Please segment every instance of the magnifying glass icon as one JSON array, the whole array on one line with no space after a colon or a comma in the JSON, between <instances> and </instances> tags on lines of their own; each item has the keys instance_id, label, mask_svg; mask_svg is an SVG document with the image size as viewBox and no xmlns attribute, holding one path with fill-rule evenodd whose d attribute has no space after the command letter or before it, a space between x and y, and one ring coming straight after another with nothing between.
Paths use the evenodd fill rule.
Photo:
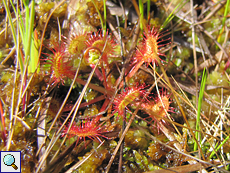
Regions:
<instances>
[{"instance_id":1,"label":"magnifying glass icon","mask_svg":"<svg viewBox=\"0 0 230 173\"><path fill-rule=\"evenodd\" d=\"M18 168L15 164L15 159L13 155L9 154L8 154L4 156L3 160L4 164L8 166L12 166L16 171Z\"/></svg>"}]
</instances>

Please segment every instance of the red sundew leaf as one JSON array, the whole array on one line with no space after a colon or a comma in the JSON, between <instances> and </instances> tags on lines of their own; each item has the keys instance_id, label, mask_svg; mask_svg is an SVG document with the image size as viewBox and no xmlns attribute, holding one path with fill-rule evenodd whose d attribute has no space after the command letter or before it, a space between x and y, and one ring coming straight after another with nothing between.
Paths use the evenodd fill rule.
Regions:
<instances>
[{"instance_id":1,"label":"red sundew leaf","mask_svg":"<svg viewBox=\"0 0 230 173\"><path fill-rule=\"evenodd\" d=\"M133 102L138 100L140 101L145 95L146 92L145 87L147 86L143 85L135 85L137 86L127 87L115 98L114 103L114 113L118 112L119 117L124 115L125 108L127 108L127 106Z\"/></svg>"},{"instance_id":2,"label":"red sundew leaf","mask_svg":"<svg viewBox=\"0 0 230 173\"><path fill-rule=\"evenodd\" d=\"M100 142L102 142L100 138L98 137L102 137L107 138L107 137L101 134L106 132L102 125L103 124L99 124L100 116L97 116L97 117L91 120L88 118L81 121L80 125L78 125L75 123L73 124L68 133L67 132L69 127L67 125L65 128L63 132L63 137L66 133L67 135L67 137L70 138L77 136L80 139L84 139L84 142L86 137L87 139L87 137L93 140L97 140L96 139Z\"/></svg>"},{"instance_id":3,"label":"red sundew leaf","mask_svg":"<svg viewBox=\"0 0 230 173\"><path fill-rule=\"evenodd\" d=\"M87 49L88 45L87 46L87 41L89 38L89 34L87 33L79 34L75 34L73 33L67 41L68 45L67 43L67 48L68 52L72 55L80 55Z\"/></svg>"},{"instance_id":4,"label":"red sundew leaf","mask_svg":"<svg viewBox=\"0 0 230 173\"><path fill-rule=\"evenodd\" d=\"M224 70L226 71L230 64L230 60L229 59L226 63Z\"/></svg>"},{"instance_id":5,"label":"red sundew leaf","mask_svg":"<svg viewBox=\"0 0 230 173\"><path fill-rule=\"evenodd\" d=\"M64 83L64 79L69 78L74 78L75 72L75 70L73 70L73 66L70 65L71 62L69 58L69 54L66 50L66 43L62 41L59 45L59 43L54 44L54 47L52 48L48 48L52 53L53 54L44 53L42 54L47 55L46 61L45 63L51 65L49 73L50 73L51 77L51 83L57 83L61 82Z\"/></svg>"},{"instance_id":6,"label":"red sundew leaf","mask_svg":"<svg viewBox=\"0 0 230 173\"><path fill-rule=\"evenodd\" d=\"M167 40L163 40L159 41L160 37L161 39L163 35L157 31L159 30L154 27L151 29L149 25L148 28L148 33L144 33L144 40L142 40L139 44L136 52L136 56L134 58L134 63L142 62L147 64L147 65L152 62L153 63L157 62L157 59L161 60L159 56L166 56L159 49L167 44L165 44L160 45L158 44Z\"/></svg>"},{"instance_id":7,"label":"red sundew leaf","mask_svg":"<svg viewBox=\"0 0 230 173\"><path fill-rule=\"evenodd\" d=\"M118 45L115 40L115 38L111 36L108 32L104 35L100 29L99 31L91 35L87 41L88 48L89 47L95 47L99 49L102 52L104 45L106 44L105 48L103 52L102 58L103 62L107 65L109 64L108 62L108 58L113 56L116 52L115 50ZM96 48L95 51L98 51ZM107 43L106 41L107 39Z\"/></svg>"},{"instance_id":8,"label":"red sundew leaf","mask_svg":"<svg viewBox=\"0 0 230 173\"><path fill-rule=\"evenodd\" d=\"M165 122L163 119L163 118L167 118L167 116L166 112L173 112L173 109L175 108L170 107L170 102L171 104L170 97L166 92L167 91L162 89L162 90L159 97L158 95L157 98L154 100L147 102L141 104L141 110L145 111L149 116L145 119L151 119L150 124L152 121L156 121L154 122L157 123L160 121Z\"/></svg>"},{"instance_id":9,"label":"red sundew leaf","mask_svg":"<svg viewBox=\"0 0 230 173\"><path fill-rule=\"evenodd\" d=\"M159 33L157 28L153 27L152 30L149 25L148 27L148 33L145 33L144 31L144 38L141 42L140 40L138 47L137 45L136 55L133 57L132 62L132 66L133 66L129 73L127 77L130 78L134 75L141 66L141 65L145 63L147 66L151 63L155 64L156 63L161 60L160 56L164 56L166 55L161 52L160 48L163 47L169 43L159 45L159 44L170 39L163 40L159 40L163 37L162 33Z\"/></svg>"}]
</instances>

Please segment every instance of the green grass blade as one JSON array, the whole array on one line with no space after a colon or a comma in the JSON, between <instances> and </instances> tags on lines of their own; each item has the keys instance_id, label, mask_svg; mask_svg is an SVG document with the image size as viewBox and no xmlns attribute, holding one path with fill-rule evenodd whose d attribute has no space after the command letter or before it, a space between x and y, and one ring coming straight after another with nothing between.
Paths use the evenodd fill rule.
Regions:
<instances>
[{"instance_id":1,"label":"green grass blade","mask_svg":"<svg viewBox=\"0 0 230 173\"><path fill-rule=\"evenodd\" d=\"M15 15L19 21L18 23L19 25L20 36L22 41L23 47L26 47L24 46L25 44L25 40L26 40L24 35L25 31L23 22L23 18L21 14L21 12L19 8L17 10L15 7L12 1L13 0L10 0L11 5L14 11Z\"/></svg>"},{"instance_id":2,"label":"green grass blade","mask_svg":"<svg viewBox=\"0 0 230 173\"><path fill-rule=\"evenodd\" d=\"M8 17L11 29L14 42L16 43L17 42L16 37L16 33L13 22L12 21L12 17L8 6L6 2L6 0L3 0L3 2L5 9L7 13L7 17Z\"/></svg>"},{"instance_id":3,"label":"green grass blade","mask_svg":"<svg viewBox=\"0 0 230 173\"><path fill-rule=\"evenodd\" d=\"M104 24L103 19L98 8L97 7L96 2L95 4L94 0L92 0L92 2L94 5L96 9L99 16L101 22L101 26L103 30L104 33L103 34L107 33L106 32L106 30L104 28ZM105 24L106 26L106 22L105 20Z\"/></svg>"},{"instance_id":4,"label":"green grass blade","mask_svg":"<svg viewBox=\"0 0 230 173\"><path fill-rule=\"evenodd\" d=\"M202 78L200 90L198 102L197 118L196 121L196 130L199 130L197 131L195 133L195 137L197 140L198 141L200 136L200 132L197 132L200 131L200 118L201 108L203 99L204 89L205 91L205 86L207 75L205 71L205 69L204 69ZM194 144L194 151L196 151L198 147L198 143L196 141Z\"/></svg>"},{"instance_id":5,"label":"green grass blade","mask_svg":"<svg viewBox=\"0 0 230 173\"><path fill-rule=\"evenodd\" d=\"M228 15L228 10L230 2L230 0L227 0L225 10L224 12L224 16L222 22L222 27L220 31L219 30L219 35L217 41L220 42L222 33L224 32L224 28L226 20L226 16Z\"/></svg>"},{"instance_id":6,"label":"green grass blade","mask_svg":"<svg viewBox=\"0 0 230 173\"><path fill-rule=\"evenodd\" d=\"M27 60L27 58L30 52L32 39L33 29L34 20L35 14L35 1L33 0L31 2L31 8L29 16L30 16L29 21L29 26L26 26L26 37L28 44L26 48L25 55L25 60ZM30 7L25 7L28 8Z\"/></svg>"},{"instance_id":7,"label":"green grass blade","mask_svg":"<svg viewBox=\"0 0 230 173\"><path fill-rule=\"evenodd\" d=\"M19 27L20 35L22 42L24 53L24 57L25 59L22 70L23 68L24 70L26 62L28 61L28 57L31 57L32 59L33 60L29 60L29 67L28 72L34 72L38 64L39 59L38 58L38 50L36 50L33 39L32 35L33 33L33 28L35 13L35 1L31 1L31 6L30 8L29 1L23 1L25 8L25 13L26 11L25 18L25 23L24 25L23 18L23 17L20 10L15 8L14 4L13 4L12 0L10 0L10 2L12 6L16 16L19 21L18 23Z\"/></svg>"},{"instance_id":8,"label":"green grass blade","mask_svg":"<svg viewBox=\"0 0 230 173\"><path fill-rule=\"evenodd\" d=\"M147 0L147 19L150 19L150 11L151 1L149 0Z\"/></svg>"},{"instance_id":9,"label":"green grass blade","mask_svg":"<svg viewBox=\"0 0 230 173\"><path fill-rule=\"evenodd\" d=\"M27 1L23 0L23 3L25 7L25 16L26 14L25 21L25 25L26 31L25 35L26 33L25 38L26 39L30 38L29 37L29 33L28 32L30 24L29 25L29 21L30 15L29 17L30 13L29 4L29 0L25 0Z\"/></svg>"},{"instance_id":10,"label":"green grass blade","mask_svg":"<svg viewBox=\"0 0 230 173\"><path fill-rule=\"evenodd\" d=\"M20 44L17 42L16 33L12 19L12 17L8 6L6 2L6 0L3 0L3 3L7 14L8 20L9 18L9 23L10 25L13 38L15 45ZM19 64L21 70L21 73L23 73L24 68L22 56L20 52L18 53L19 57L18 56Z\"/></svg>"},{"instance_id":11,"label":"green grass blade","mask_svg":"<svg viewBox=\"0 0 230 173\"><path fill-rule=\"evenodd\" d=\"M31 43L31 49L29 62L28 69L28 73L33 73L37 70L36 69L38 65L37 73L38 72L40 71L39 60L39 50L40 44L39 40L35 38L35 37L34 35Z\"/></svg>"},{"instance_id":12,"label":"green grass blade","mask_svg":"<svg viewBox=\"0 0 230 173\"><path fill-rule=\"evenodd\" d=\"M38 46L36 51L36 48L34 48L35 44L33 40L32 34L33 35L34 35L33 28L34 24L35 12L35 0L32 0L31 2L30 19L30 25L28 34L28 38L29 42L28 40L29 45L27 45L28 47L27 46L27 51L28 55L30 55L29 68L30 70L28 71L34 73L36 69L39 62L38 51ZM25 55L25 59L27 59L26 57ZM32 48L33 50L33 51L31 50ZM37 55L36 53L37 51ZM33 52L34 51L36 52Z\"/></svg>"},{"instance_id":13,"label":"green grass blade","mask_svg":"<svg viewBox=\"0 0 230 173\"><path fill-rule=\"evenodd\" d=\"M144 9L142 0L139 0L139 4L140 18L140 29L143 30L143 25L144 13Z\"/></svg>"},{"instance_id":14,"label":"green grass blade","mask_svg":"<svg viewBox=\"0 0 230 173\"><path fill-rule=\"evenodd\" d=\"M181 10L181 8L189 1L187 0L186 2L182 1L179 3L169 15L164 22L161 27L159 31L161 31L164 27L165 29L165 27L174 17L174 13L176 13ZM177 11L177 12L174 11L178 10Z\"/></svg>"},{"instance_id":15,"label":"green grass blade","mask_svg":"<svg viewBox=\"0 0 230 173\"><path fill-rule=\"evenodd\" d=\"M223 140L225 141L221 142L221 144L217 147L216 148L214 151L213 150L209 157L211 159L218 150L226 143L229 138L229 136L228 136Z\"/></svg>"},{"instance_id":16,"label":"green grass blade","mask_svg":"<svg viewBox=\"0 0 230 173\"><path fill-rule=\"evenodd\" d=\"M106 9L106 0L103 0L104 12L104 23L103 28L105 34L106 32L106 22L107 18Z\"/></svg>"}]
</instances>

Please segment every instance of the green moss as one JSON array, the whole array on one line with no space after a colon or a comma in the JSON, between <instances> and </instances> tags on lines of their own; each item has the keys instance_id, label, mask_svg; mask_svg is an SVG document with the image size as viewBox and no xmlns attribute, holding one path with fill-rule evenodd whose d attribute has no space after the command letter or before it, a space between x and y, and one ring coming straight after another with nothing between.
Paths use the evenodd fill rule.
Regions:
<instances>
[{"instance_id":1,"label":"green moss","mask_svg":"<svg viewBox=\"0 0 230 173\"><path fill-rule=\"evenodd\" d=\"M148 152L149 150L148 154L151 158L153 160L158 161L162 157L166 155L166 151L163 150L162 146L158 143L151 143L149 147L148 148Z\"/></svg>"},{"instance_id":2,"label":"green moss","mask_svg":"<svg viewBox=\"0 0 230 173\"><path fill-rule=\"evenodd\" d=\"M90 116L98 114L99 112L97 108L97 105L94 104L88 108L86 108L84 112L84 116Z\"/></svg>"},{"instance_id":3,"label":"green moss","mask_svg":"<svg viewBox=\"0 0 230 173\"><path fill-rule=\"evenodd\" d=\"M2 83L7 83L11 78L12 80L12 78L14 74L10 72L5 72L7 73L2 73L1 80Z\"/></svg>"},{"instance_id":4,"label":"green moss","mask_svg":"<svg viewBox=\"0 0 230 173\"><path fill-rule=\"evenodd\" d=\"M207 80L207 84L218 86L229 87L229 83L227 82L228 80L226 76L219 72L215 71L214 71L208 76Z\"/></svg>"},{"instance_id":5,"label":"green moss","mask_svg":"<svg viewBox=\"0 0 230 173\"><path fill-rule=\"evenodd\" d=\"M87 59L84 59L87 65L89 65L94 64L94 66L97 62L101 54L98 50L95 50L91 49L90 51L89 49L89 54Z\"/></svg>"},{"instance_id":6,"label":"green moss","mask_svg":"<svg viewBox=\"0 0 230 173\"><path fill-rule=\"evenodd\" d=\"M60 18L65 16L66 14L67 7L67 3L64 4L55 10L52 17L56 19L57 17Z\"/></svg>"},{"instance_id":7,"label":"green moss","mask_svg":"<svg viewBox=\"0 0 230 173\"><path fill-rule=\"evenodd\" d=\"M24 173L31 173L31 171L35 165L35 159L36 159L34 154L36 146L33 142L24 140L14 140L16 141L12 141L11 149L9 150L16 151L21 151L21 171Z\"/></svg>"},{"instance_id":8,"label":"green moss","mask_svg":"<svg viewBox=\"0 0 230 173\"><path fill-rule=\"evenodd\" d=\"M216 94L221 95L223 91L225 93L230 93L228 92L230 91L226 90L221 91L223 90L219 87L229 87L228 79L225 74L221 73L217 71L214 71L210 74L209 75L207 79L207 85L209 85L213 86L213 89L206 91L211 94Z\"/></svg>"},{"instance_id":9,"label":"green moss","mask_svg":"<svg viewBox=\"0 0 230 173\"><path fill-rule=\"evenodd\" d=\"M103 1L97 0L93 1L95 2L95 5L90 1L88 2L87 3L88 8L86 12L86 19L92 26L96 27L101 26L101 23L99 15L96 9L97 8L102 16L104 11L103 5ZM96 7L94 6L96 5Z\"/></svg>"},{"instance_id":10,"label":"green moss","mask_svg":"<svg viewBox=\"0 0 230 173\"><path fill-rule=\"evenodd\" d=\"M139 122L139 125L143 127L147 127L148 122L147 124L147 122L142 120L142 121Z\"/></svg>"},{"instance_id":11,"label":"green moss","mask_svg":"<svg viewBox=\"0 0 230 173\"><path fill-rule=\"evenodd\" d=\"M96 153L95 151L90 158L89 158L79 167L78 172L80 173L84 173L88 172L88 173L92 172L93 173L93 172L96 173L100 171L96 168L100 167L103 161L106 157L108 153L109 152L105 149L98 149ZM92 149L91 152L86 153L83 157L78 157L79 160L82 160L87 157L90 153L94 151L94 149Z\"/></svg>"},{"instance_id":12,"label":"green moss","mask_svg":"<svg viewBox=\"0 0 230 173\"><path fill-rule=\"evenodd\" d=\"M147 167L148 161L146 157L145 156L141 156L136 150L133 150L133 153L135 157L135 161L142 170L147 171L148 171Z\"/></svg>"},{"instance_id":13,"label":"green moss","mask_svg":"<svg viewBox=\"0 0 230 173\"><path fill-rule=\"evenodd\" d=\"M147 138L145 136L144 132L143 132L139 130L129 130L125 136L125 141L126 145L131 147L134 148L138 148L143 149L147 148L148 142Z\"/></svg>"},{"instance_id":14,"label":"green moss","mask_svg":"<svg viewBox=\"0 0 230 173\"><path fill-rule=\"evenodd\" d=\"M85 98L86 102L88 102L92 100L97 96L98 92L95 91L90 88L87 88L87 90L84 95L84 100Z\"/></svg>"}]
</instances>

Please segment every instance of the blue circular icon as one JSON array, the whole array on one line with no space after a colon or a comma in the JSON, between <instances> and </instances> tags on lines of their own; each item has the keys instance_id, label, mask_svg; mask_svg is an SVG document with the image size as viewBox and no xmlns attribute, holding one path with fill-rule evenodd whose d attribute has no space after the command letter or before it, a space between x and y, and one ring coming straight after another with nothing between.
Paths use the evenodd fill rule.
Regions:
<instances>
[{"instance_id":1,"label":"blue circular icon","mask_svg":"<svg viewBox=\"0 0 230 173\"><path fill-rule=\"evenodd\" d=\"M13 155L9 154L5 155L3 160L5 164L5 165L10 166L15 162L15 159Z\"/></svg>"},{"instance_id":2,"label":"blue circular icon","mask_svg":"<svg viewBox=\"0 0 230 173\"><path fill-rule=\"evenodd\" d=\"M16 165L13 163L15 163L15 159L13 155L9 154L8 154L4 156L3 161L5 165L10 166L12 166L16 171L18 169Z\"/></svg>"}]
</instances>

